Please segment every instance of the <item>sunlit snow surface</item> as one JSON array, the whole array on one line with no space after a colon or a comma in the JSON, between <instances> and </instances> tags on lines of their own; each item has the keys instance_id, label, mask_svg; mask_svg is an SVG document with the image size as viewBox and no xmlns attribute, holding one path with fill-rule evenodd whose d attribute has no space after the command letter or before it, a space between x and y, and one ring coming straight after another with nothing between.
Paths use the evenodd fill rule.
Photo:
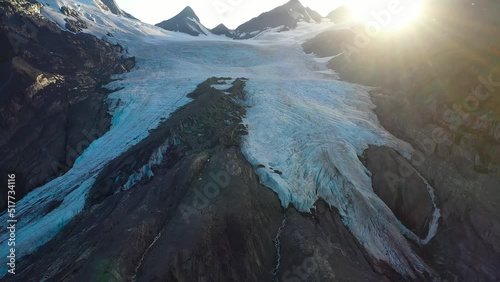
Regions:
<instances>
[{"instance_id":1,"label":"sunlit snow surface","mask_svg":"<svg viewBox=\"0 0 500 282\"><path fill-rule=\"evenodd\" d=\"M77 161L74 167L66 174L31 193L18 203L17 216L20 220L17 232L18 259L50 240L76 215L83 210L86 197L98 174L107 163L146 137L149 130L158 126L160 120L188 102L187 94L195 89L197 85L212 76L249 78L246 90L249 109L244 122L248 127L249 135L244 138L243 153L255 167L262 164L268 168L255 169L263 183L278 194L283 206L294 205L299 211L309 211L320 197L339 210L346 225L373 256L390 264L403 275L413 276L413 271L426 272L426 266L411 249L402 234L419 241L417 237L400 224L383 202L373 193L370 175L358 158L369 144L390 146L408 157L412 149L409 145L396 139L381 127L372 111L374 107L365 87L335 80L336 75L325 67L325 61L303 53L300 43L325 29L334 28L330 23L300 25L295 31L279 33L272 31L261 34L255 40L235 41L219 36L204 36L196 37L164 31L155 27L102 11L90 0L80 2L51 0L42 2L51 4L42 10L42 14L57 23L64 23L64 17L59 11L59 7L66 5L78 11L91 27L86 31L101 38L109 32L114 36L107 39L122 44L137 61L137 67L127 74L119 76L122 80L109 84L109 88L125 87L109 96L110 103L119 105L112 110L113 117L111 130L92 144ZM6 232L2 232L0 239L2 249L0 256L7 256ZM47 214L47 207L55 200L63 201L61 205ZM0 220L6 223L7 215L2 213ZM269 167L281 171L282 175L274 173Z\"/></svg>"}]
</instances>

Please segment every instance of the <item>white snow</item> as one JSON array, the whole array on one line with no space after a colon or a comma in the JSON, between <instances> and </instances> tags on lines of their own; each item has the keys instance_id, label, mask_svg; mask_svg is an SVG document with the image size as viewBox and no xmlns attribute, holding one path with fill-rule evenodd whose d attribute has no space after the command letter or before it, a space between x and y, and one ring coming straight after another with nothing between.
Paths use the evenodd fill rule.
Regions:
<instances>
[{"instance_id":1,"label":"white snow","mask_svg":"<svg viewBox=\"0 0 500 282\"><path fill-rule=\"evenodd\" d=\"M164 156L167 151L172 145L176 145L176 139L169 139L154 151L149 160L147 164L143 165L139 171L135 172L129 176L128 180L124 186L123 185L123 190L128 190L134 186L138 182L146 178L151 178L155 175L152 170L153 167L159 165L163 162Z\"/></svg>"},{"instance_id":2,"label":"white snow","mask_svg":"<svg viewBox=\"0 0 500 282\"><path fill-rule=\"evenodd\" d=\"M303 53L300 43L327 29L335 28L334 24L327 22L316 24L300 23L296 30L288 32L264 31L255 40L236 41L213 35L197 37L171 32L101 10L92 0L49 0L42 11L43 15L57 23L64 29L64 17L58 9L64 5L76 10L90 27L84 31L102 38L109 32L113 34L108 40L122 44L137 61L137 67L129 73L117 76L123 80L110 83L109 88L125 87L109 96L111 104L119 104L112 111L113 118L111 130L91 144L68 173L35 190L18 203L17 215L22 221L17 229L18 259L34 251L49 240L76 215L82 211L88 193L99 173L107 163L146 137L149 130L157 127L162 118L166 118L179 107L190 101L186 95L195 89L198 84L212 76L249 78L247 89L248 114L244 121L250 132L244 141L243 152L252 165L265 164L281 171L282 176L264 168L256 170L263 183L278 194L283 206L294 205L299 211L308 211L314 207L315 201L321 198L339 210L346 225L372 255L387 262L403 275L412 276L413 270L425 272L425 265L411 249L403 234L417 238L396 219L389 209L373 192L369 173L358 158L369 144L389 146L408 156L412 150L409 145L395 138L383 129L372 111L374 107L368 95L368 88L335 80L336 75L325 67L325 62ZM162 160L156 153L140 172L131 176L127 189L140 179L151 176L151 165ZM0 256L7 256L6 233L0 233ZM62 204L47 215L45 209L53 200L61 200ZM0 215L0 221L6 222L7 214ZM166 145L158 149L160 153L166 149Z\"/></svg>"},{"instance_id":3,"label":"white snow","mask_svg":"<svg viewBox=\"0 0 500 282\"><path fill-rule=\"evenodd\" d=\"M199 27L197 28L195 27L188 23L188 24L193 31L198 32L201 30L203 35L213 35L210 30L209 30L202 24L194 18L187 18L195 25Z\"/></svg>"},{"instance_id":4,"label":"white snow","mask_svg":"<svg viewBox=\"0 0 500 282\"><path fill-rule=\"evenodd\" d=\"M213 88L219 90L225 91L229 90L232 86L233 85L227 84L215 84L210 86Z\"/></svg>"}]
</instances>

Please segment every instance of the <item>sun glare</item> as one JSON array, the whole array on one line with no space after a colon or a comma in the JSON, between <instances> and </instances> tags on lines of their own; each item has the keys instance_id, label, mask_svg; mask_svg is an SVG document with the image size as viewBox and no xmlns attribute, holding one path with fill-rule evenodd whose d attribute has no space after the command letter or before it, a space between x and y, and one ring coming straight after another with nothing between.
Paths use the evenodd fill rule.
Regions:
<instances>
[{"instance_id":1,"label":"sun glare","mask_svg":"<svg viewBox=\"0 0 500 282\"><path fill-rule=\"evenodd\" d=\"M355 20L365 22L374 22L385 29L399 29L407 26L413 23L421 16L422 8L421 0L350 0L348 6L352 10Z\"/></svg>"}]
</instances>

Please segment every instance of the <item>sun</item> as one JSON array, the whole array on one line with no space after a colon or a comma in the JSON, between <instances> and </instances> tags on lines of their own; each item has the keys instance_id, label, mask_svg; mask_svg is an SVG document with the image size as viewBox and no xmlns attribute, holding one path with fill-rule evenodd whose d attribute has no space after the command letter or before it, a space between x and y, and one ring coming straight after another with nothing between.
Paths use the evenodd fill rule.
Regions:
<instances>
[{"instance_id":1,"label":"sun","mask_svg":"<svg viewBox=\"0 0 500 282\"><path fill-rule=\"evenodd\" d=\"M410 25L416 21L422 14L422 0L350 0L347 5L353 13L356 20L364 22L374 22L385 29L399 29Z\"/></svg>"}]
</instances>

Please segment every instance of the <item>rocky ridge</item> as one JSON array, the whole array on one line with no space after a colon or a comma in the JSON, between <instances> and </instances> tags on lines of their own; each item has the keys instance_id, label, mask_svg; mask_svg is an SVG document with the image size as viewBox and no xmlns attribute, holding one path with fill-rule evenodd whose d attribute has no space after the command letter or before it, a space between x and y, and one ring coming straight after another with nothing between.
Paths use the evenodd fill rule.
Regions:
<instances>
[{"instance_id":1,"label":"rocky ridge","mask_svg":"<svg viewBox=\"0 0 500 282\"><path fill-rule=\"evenodd\" d=\"M110 75L126 72L134 66L134 58L128 58L120 45L113 45L88 34L65 32L54 24L43 19L39 14L40 4L19 0L0 3L0 37L3 43L0 49L0 97L1 103L0 110L2 134L0 138L0 151L2 155L0 162L1 177L5 177L8 173L16 173L20 188L17 192L17 199L21 199L24 194L69 170L77 158L90 143L107 131L110 123L105 97L110 91L100 87L110 81ZM0 209L4 210L6 193L2 193Z\"/></svg>"}]
</instances>

